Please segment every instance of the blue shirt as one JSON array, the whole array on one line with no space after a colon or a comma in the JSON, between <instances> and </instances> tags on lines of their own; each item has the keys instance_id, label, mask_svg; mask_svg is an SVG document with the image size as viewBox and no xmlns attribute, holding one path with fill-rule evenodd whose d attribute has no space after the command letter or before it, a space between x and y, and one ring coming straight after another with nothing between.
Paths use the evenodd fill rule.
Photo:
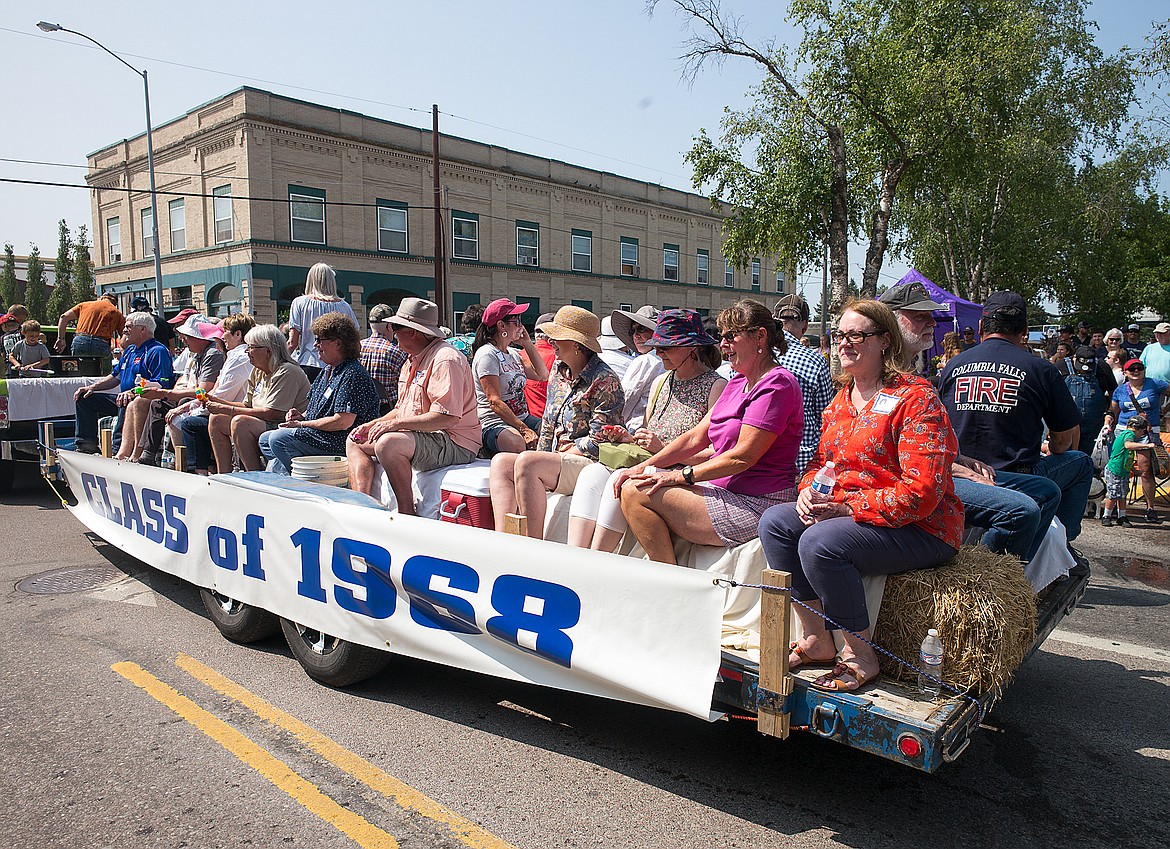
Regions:
<instances>
[{"instance_id":1,"label":"blue shirt","mask_svg":"<svg viewBox=\"0 0 1170 849\"><path fill-rule=\"evenodd\" d=\"M166 388L173 386L173 359L168 349L156 339L150 337L142 346L128 345L112 371L112 375L119 378L121 391L133 390L137 377L142 376L145 380L155 382Z\"/></svg>"},{"instance_id":2,"label":"blue shirt","mask_svg":"<svg viewBox=\"0 0 1170 849\"><path fill-rule=\"evenodd\" d=\"M355 413L355 420L349 429L328 431L305 427L298 427L295 432L297 438L322 450L323 454L346 455L345 442L350 429L368 422L378 417L380 405L379 392L373 379L357 359L345 361L335 369L326 367L312 384L304 418L310 420L322 418L341 413Z\"/></svg>"},{"instance_id":3,"label":"blue shirt","mask_svg":"<svg viewBox=\"0 0 1170 849\"><path fill-rule=\"evenodd\" d=\"M1167 382L1149 377L1145 377L1141 391L1131 393L1131 385L1127 380L1115 390L1112 397L1119 406L1118 425L1125 425L1138 411L1146 416L1152 429L1160 426L1160 397L1170 386ZM1134 396L1136 396L1137 409L1134 404Z\"/></svg>"}]
</instances>

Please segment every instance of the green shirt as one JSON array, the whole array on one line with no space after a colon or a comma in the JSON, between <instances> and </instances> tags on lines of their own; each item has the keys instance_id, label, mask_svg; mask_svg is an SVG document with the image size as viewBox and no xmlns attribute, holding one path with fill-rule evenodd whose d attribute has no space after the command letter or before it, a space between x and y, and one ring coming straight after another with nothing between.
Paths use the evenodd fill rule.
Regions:
<instances>
[{"instance_id":1,"label":"green shirt","mask_svg":"<svg viewBox=\"0 0 1170 849\"><path fill-rule=\"evenodd\" d=\"M1115 438L1106 468L1113 476L1124 478L1129 476L1134 460L1135 452L1125 448L1126 441L1135 441L1135 433L1131 430L1125 429L1118 432Z\"/></svg>"}]
</instances>

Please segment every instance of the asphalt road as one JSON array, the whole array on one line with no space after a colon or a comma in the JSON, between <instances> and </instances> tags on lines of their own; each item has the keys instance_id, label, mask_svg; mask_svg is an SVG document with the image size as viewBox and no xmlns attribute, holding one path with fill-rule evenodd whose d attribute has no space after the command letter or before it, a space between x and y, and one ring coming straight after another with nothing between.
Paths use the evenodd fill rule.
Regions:
<instances>
[{"instance_id":1,"label":"asphalt road","mask_svg":"<svg viewBox=\"0 0 1170 849\"><path fill-rule=\"evenodd\" d=\"M353 847L705 847L1170 846L1165 803L1170 789L1170 582L1168 530L1087 527L1080 541L1096 568L1084 604L1022 669L1004 701L960 760L930 777L801 733L786 742L762 738L748 725L716 723L517 684L399 658L374 680L342 693L307 679L279 637L248 647L224 641L206 618L197 591L89 536L34 474L20 474L13 492L0 498L0 578L6 638L0 643L1 845L7 847ZM97 590L32 595L15 587L27 577L68 565L106 568L110 579Z\"/></svg>"}]
</instances>

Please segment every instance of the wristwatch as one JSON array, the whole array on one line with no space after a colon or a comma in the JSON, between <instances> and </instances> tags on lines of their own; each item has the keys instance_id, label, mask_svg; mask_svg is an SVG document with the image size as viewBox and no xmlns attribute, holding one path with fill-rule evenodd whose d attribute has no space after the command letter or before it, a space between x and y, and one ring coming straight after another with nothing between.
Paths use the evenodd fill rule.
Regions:
<instances>
[{"instance_id":1,"label":"wristwatch","mask_svg":"<svg viewBox=\"0 0 1170 849\"><path fill-rule=\"evenodd\" d=\"M687 485L694 485L695 482L694 477L694 470L692 466L688 465L682 468L681 473L683 478Z\"/></svg>"}]
</instances>

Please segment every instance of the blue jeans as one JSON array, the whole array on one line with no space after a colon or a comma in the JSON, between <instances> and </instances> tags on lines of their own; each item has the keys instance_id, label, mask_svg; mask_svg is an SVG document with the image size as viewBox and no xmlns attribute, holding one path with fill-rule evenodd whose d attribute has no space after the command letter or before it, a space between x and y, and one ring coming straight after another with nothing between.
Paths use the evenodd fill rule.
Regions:
<instances>
[{"instance_id":1,"label":"blue jeans","mask_svg":"<svg viewBox=\"0 0 1170 849\"><path fill-rule=\"evenodd\" d=\"M117 406L115 396L104 393L95 393L79 398L75 403L75 438L96 444L98 440L98 422L102 417L117 415L117 422L113 435L113 449L116 453L120 446L122 425L126 408Z\"/></svg>"},{"instance_id":2,"label":"blue jeans","mask_svg":"<svg viewBox=\"0 0 1170 849\"><path fill-rule=\"evenodd\" d=\"M324 450L297 437L296 432L299 428L287 427L279 427L262 433L259 439L259 448L264 458L269 461L274 461L269 470L278 474L291 475L292 459L300 456L329 456L334 452Z\"/></svg>"},{"instance_id":3,"label":"blue jeans","mask_svg":"<svg viewBox=\"0 0 1170 849\"><path fill-rule=\"evenodd\" d=\"M75 334L71 344L71 354L76 355L91 355L110 356L111 348L108 340L87 334Z\"/></svg>"},{"instance_id":4,"label":"blue jeans","mask_svg":"<svg viewBox=\"0 0 1170 849\"><path fill-rule=\"evenodd\" d=\"M980 542L993 552L1013 554L1025 562L1029 562L1039 547L1060 503L1061 494L1058 486L1048 479L1039 476L997 471L996 485L984 484L956 477L954 481L955 493L964 506L966 523L987 530Z\"/></svg>"},{"instance_id":5,"label":"blue jeans","mask_svg":"<svg viewBox=\"0 0 1170 849\"><path fill-rule=\"evenodd\" d=\"M188 469L215 469L216 465L213 456L208 430L209 416L205 415L188 415L180 416L177 422L183 444L189 449Z\"/></svg>"},{"instance_id":6,"label":"blue jeans","mask_svg":"<svg viewBox=\"0 0 1170 849\"><path fill-rule=\"evenodd\" d=\"M1069 450L1059 454L1044 456L1033 465L1033 474L1045 477L1057 485L1061 493L1060 502L1055 514L1065 528L1068 541L1074 541L1079 535L1094 471L1091 457L1079 451Z\"/></svg>"},{"instance_id":7,"label":"blue jeans","mask_svg":"<svg viewBox=\"0 0 1170 849\"><path fill-rule=\"evenodd\" d=\"M955 555L956 549L914 524L893 528L866 524L844 517L828 519L806 527L799 517L794 502L769 507L760 518L759 536L770 568L790 572L792 576L792 597L802 601L821 600L825 614L843 627L853 631L862 631L870 626L861 576L890 574L940 566Z\"/></svg>"}]
</instances>

